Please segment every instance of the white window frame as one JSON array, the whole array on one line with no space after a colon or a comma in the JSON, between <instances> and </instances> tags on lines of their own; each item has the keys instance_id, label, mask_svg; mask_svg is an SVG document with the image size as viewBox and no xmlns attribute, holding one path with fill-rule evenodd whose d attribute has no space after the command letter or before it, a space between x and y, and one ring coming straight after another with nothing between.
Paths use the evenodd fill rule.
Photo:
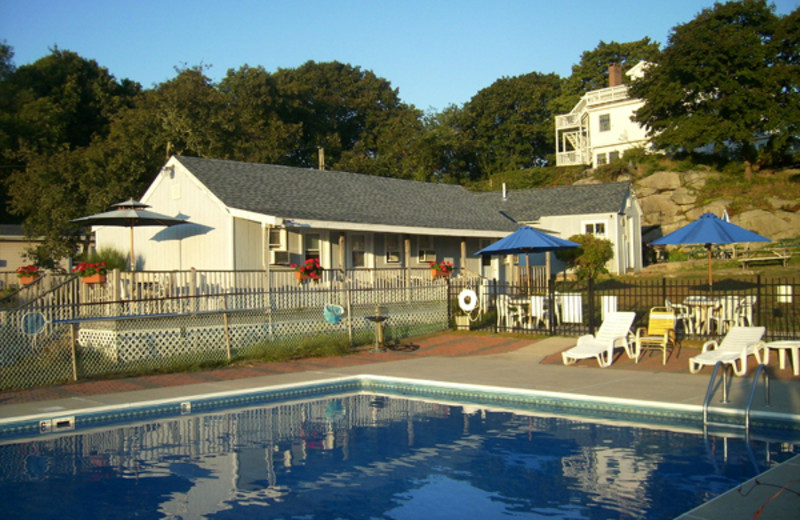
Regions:
<instances>
[{"instance_id":1,"label":"white window frame","mask_svg":"<svg viewBox=\"0 0 800 520\"><path fill-rule=\"evenodd\" d=\"M364 268L369 267L368 252L369 254L369 235L366 233L349 234L350 252L350 266L353 268ZM360 253L362 256L362 262L357 264L355 257L356 253ZM360 249L355 248L361 241Z\"/></svg>"},{"instance_id":2,"label":"white window frame","mask_svg":"<svg viewBox=\"0 0 800 520\"><path fill-rule=\"evenodd\" d=\"M268 235L269 249L272 250L283 251L287 251L287 246L288 242L287 237L287 230L283 228L269 228ZM277 231L279 239L276 243L272 241L272 233Z\"/></svg>"},{"instance_id":3,"label":"white window frame","mask_svg":"<svg viewBox=\"0 0 800 520\"><path fill-rule=\"evenodd\" d=\"M600 153L596 154L596 162L597 166L601 166L607 164L608 164L608 160L607 155L604 151L603 153Z\"/></svg>"},{"instance_id":4,"label":"white window frame","mask_svg":"<svg viewBox=\"0 0 800 520\"><path fill-rule=\"evenodd\" d=\"M615 161L620 159L621 155L619 151L612 151L608 153L608 163L611 163Z\"/></svg>"},{"instance_id":5,"label":"white window frame","mask_svg":"<svg viewBox=\"0 0 800 520\"><path fill-rule=\"evenodd\" d=\"M427 263L436 261L436 252L434 246L434 237L429 235L421 235L417 237L417 263Z\"/></svg>"},{"instance_id":6,"label":"white window frame","mask_svg":"<svg viewBox=\"0 0 800 520\"><path fill-rule=\"evenodd\" d=\"M607 230L608 226L606 222L601 220L595 221L586 221L582 222L582 226L583 234L590 234L602 238L607 238ZM602 227L602 232L598 232L598 227Z\"/></svg>"},{"instance_id":7,"label":"white window frame","mask_svg":"<svg viewBox=\"0 0 800 520\"><path fill-rule=\"evenodd\" d=\"M598 117L598 132L606 132L611 131L611 125L610 112L605 114L600 114Z\"/></svg>"},{"instance_id":8,"label":"white window frame","mask_svg":"<svg viewBox=\"0 0 800 520\"><path fill-rule=\"evenodd\" d=\"M401 236L394 234L386 234L384 239L385 241L385 262L388 264L397 264L401 263L402 255Z\"/></svg>"},{"instance_id":9,"label":"white window frame","mask_svg":"<svg viewBox=\"0 0 800 520\"><path fill-rule=\"evenodd\" d=\"M304 260L314 257L318 258L322 262L322 246L323 242L321 233L304 233L302 242L303 250L303 256ZM317 243L318 248L316 249L309 248L309 243L312 237L316 237L318 244ZM309 255L309 252L313 252L316 251L316 254Z\"/></svg>"}]
</instances>

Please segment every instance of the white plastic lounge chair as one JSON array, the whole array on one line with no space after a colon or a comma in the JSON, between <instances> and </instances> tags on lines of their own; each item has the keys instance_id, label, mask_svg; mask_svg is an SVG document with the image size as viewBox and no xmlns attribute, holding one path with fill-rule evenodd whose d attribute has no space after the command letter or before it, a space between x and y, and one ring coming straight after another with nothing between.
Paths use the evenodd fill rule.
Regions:
<instances>
[{"instance_id":1,"label":"white plastic lounge chair","mask_svg":"<svg viewBox=\"0 0 800 520\"><path fill-rule=\"evenodd\" d=\"M732 326L719 345L716 340L706 342L702 348L702 353L689 359L689 369L692 374L699 372L704 365L715 365L718 361L732 365L736 375L742 376L746 375L748 355L754 355L759 363L763 362L759 353L764 347L762 340L766 327L752 327ZM740 365L738 369L736 364L738 360Z\"/></svg>"},{"instance_id":2,"label":"white plastic lounge chair","mask_svg":"<svg viewBox=\"0 0 800 520\"><path fill-rule=\"evenodd\" d=\"M635 318L635 312L616 312L608 314L598 330L595 336L587 335L579 337L577 345L561 353L564 365L570 365L575 363L580 359L595 357L602 368L610 366L613 362L614 349L621 346L630 358L634 357L629 345L628 337L631 326Z\"/></svg>"}]
</instances>

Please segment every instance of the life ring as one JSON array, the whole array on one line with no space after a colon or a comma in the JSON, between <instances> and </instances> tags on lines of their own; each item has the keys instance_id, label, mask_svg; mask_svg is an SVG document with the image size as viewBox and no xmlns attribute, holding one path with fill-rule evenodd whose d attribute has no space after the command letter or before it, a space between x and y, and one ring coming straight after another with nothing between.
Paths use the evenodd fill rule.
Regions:
<instances>
[{"instance_id":1,"label":"life ring","mask_svg":"<svg viewBox=\"0 0 800 520\"><path fill-rule=\"evenodd\" d=\"M467 313L471 312L476 308L477 304L477 296L474 290L469 289L465 289L460 292L459 297L459 306L461 310Z\"/></svg>"}]
</instances>

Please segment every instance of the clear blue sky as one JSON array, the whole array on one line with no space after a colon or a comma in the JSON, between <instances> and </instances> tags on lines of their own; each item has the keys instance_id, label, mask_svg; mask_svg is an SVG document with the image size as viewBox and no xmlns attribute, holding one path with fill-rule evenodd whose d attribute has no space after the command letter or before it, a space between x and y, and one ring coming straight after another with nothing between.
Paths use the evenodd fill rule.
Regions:
<instances>
[{"instance_id":1,"label":"clear blue sky","mask_svg":"<svg viewBox=\"0 0 800 520\"><path fill-rule=\"evenodd\" d=\"M210 64L209 76L218 81L231 68L260 65L271 73L280 68L295 68L310 60L321 62L335 60L369 70L391 82L402 100L424 110L441 110L450 104L460 105L499 78L537 72L568 76L583 51L594 49L600 41L630 42L648 36L663 46L672 27L692 20L702 9L713 6L713 0L468 0L454 1L247 0L183 1L165 0L0 0L0 38L13 47L17 67L46 56L54 46L96 61L118 79L129 78L148 88L175 76L175 67ZM776 0L777 14L785 15L798 7L798 0Z\"/></svg>"}]
</instances>

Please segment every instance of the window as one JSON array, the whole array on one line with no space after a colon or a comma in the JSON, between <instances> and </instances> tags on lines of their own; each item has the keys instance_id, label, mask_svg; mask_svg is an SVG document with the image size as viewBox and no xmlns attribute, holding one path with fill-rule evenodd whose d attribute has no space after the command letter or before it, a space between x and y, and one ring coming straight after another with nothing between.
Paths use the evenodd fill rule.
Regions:
<instances>
[{"instance_id":1,"label":"window","mask_svg":"<svg viewBox=\"0 0 800 520\"><path fill-rule=\"evenodd\" d=\"M599 117L599 131L601 132L610 131L610 114L601 114Z\"/></svg>"},{"instance_id":2,"label":"window","mask_svg":"<svg viewBox=\"0 0 800 520\"><path fill-rule=\"evenodd\" d=\"M282 251L287 249L286 244L287 243L286 236L287 231L285 229L275 228L269 228L269 248L272 250L280 250Z\"/></svg>"},{"instance_id":3,"label":"window","mask_svg":"<svg viewBox=\"0 0 800 520\"><path fill-rule=\"evenodd\" d=\"M352 267L366 267L366 236L363 234L351 235L351 241L352 245L351 250L351 263Z\"/></svg>"},{"instance_id":4,"label":"window","mask_svg":"<svg viewBox=\"0 0 800 520\"><path fill-rule=\"evenodd\" d=\"M620 155L618 151L612 151L614 152L609 152L608 157L609 162L613 162L619 160L620 156Z\"/></svg>"},{"instance_id":5,"label":"window","mask_svg":"<svg viewBox=\"0 0 800 520\"><path fill-rule=\"evenodd\" d=\"M418 262L423 263L436 261L436 256L435 251L433 245L433 236L420 236L418 239Z\"/></svg>"},{"instance_id":6,"label":"window","mask_svg":"<svg viewBox=\"0 0 800 520\"><path fill-rule=\"evenodd\" d=\"M386 252L386 263L400 263L401 257L400 236L390 234L385 236Z\"/></svg>"},{"instance_id":7,"label":"window","mask_svg":"<svg viewBox=\"0 0 800 520\"><path fill-rule=\"evenodd\" d=\"M596 155L596 162L598 166L607 164L607 157L605 153L600 153Z\"/></svg>"},{"instance_id":8,"label":"window","mask_svg":"<svg viewBox=\"0 0 800 520\"><path fill-rule=\"evenodd\" d=\"M312 233L304 235L304 250L305 260L313 258L320 259L320 235L318 234Z\"/></svg>"},{"instance_id":9,"label":"window","mask_svg":"<svg viewBox=\"0 0 800 520\"><path fill-rule=\"evenodd\" d=\"M584 233L594 235L600 237L606 237L606 228L604 222L589 222L584 224Z\"/></svg>"}]
</instances>

